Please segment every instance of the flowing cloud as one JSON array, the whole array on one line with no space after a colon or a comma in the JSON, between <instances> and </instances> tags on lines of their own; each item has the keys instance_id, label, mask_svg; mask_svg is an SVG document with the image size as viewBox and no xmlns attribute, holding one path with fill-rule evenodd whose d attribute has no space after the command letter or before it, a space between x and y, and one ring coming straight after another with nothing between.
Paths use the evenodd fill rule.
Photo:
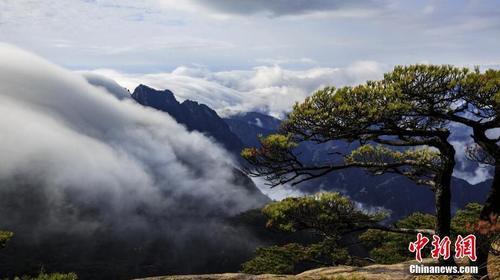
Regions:
<instances>
[{"instance_id":1,"label":"flowing cloud","mask_svg":"<svg viewBox=\"0 0 500 280\"><path fill-rule=\"evenodd\" d=\"M25 246L44 238L55 238L56 234L76 236L94 236L85 242L63 247L54 255L60 257L64 250L87 250L103 236L112 240L140 236L138 246L143 246L149 240L157 238L171 242L167 251L176 258L160 260L174 267L204 265L211 248L219 250L251 250L252 237L241 232L236 235L220 219L263 205L263 196L251 191L251 186L244 185L234 171L233 164L228 153L200 133L189 132L166 114L141 107L128 98L119 99L114 95L123 94L117 86L108 80L88 75L97 86L89 84L82 76L58 67L36 56L8 45L0 45L0 110L2 114L0 121L0 152L2 159L0 166L0 228L16 231L16 238L10 247ZM191 252L182 250L190 244L190 239L205 240L206 250L197 260L187 261ZM234 249L225 247L224 239L235 237ZM18 249L16 254L25 254L31 258L28 252Z\"/></svg>"},{"instance_id":2,"label":"flowing cloud","mask_svg":"<svg viewBox=\"0 0 500 280\"><path fill-rule=\"evenodd\" d=\"M260 191L266 195L270 198L275 201L280 201L286 198L291 197L303 197L312 194L301 191L299 188L288 185L288 184L277 187L270 187L267 183L263 178L258 177L254 179Z\"/></svg>"},{"instance_id":3,"label":"flowing cloud","mask_svg":"<svg viewBox=\"0 0 500 280\"><path fill-rule=\"evenodd\" d=\"M280 65L269 65L256 67L252 70L242 71L241 70L213 72L202 66L180 67L171 72L148 74L129 74L103 69L86 73L97 73L115 80L120 84L132 90L139 84L143 83L161 89L171 89L179 99L190 99L206 104L216 110L222 115L230 115L238 112L259 111L270 114L276 117L283 117L286 112L290 110L295 102L299 102L319 88L329 85L338 86L358 84L370 80L381 78L383 73L389 70L389 66L376 62L367 61L355 63L345 68L323 68L317 67L304 70L289 70ZM474 143L470 137L471 131L464 126L453 126L452 144L455 145L457 165L453 176L466 180L473 185L491 178L491 169L466 159L465 152L467 145ZM263 191L273 199L280 199L288 194L297 195L294 191L286 189L282 190ZM491 138L500 132L490 131Z\"/></svg>"},{"instance_id":4,"label":"flowing cloud","mask_svg":"<svg viewBox=\"0 0 500 280\"><path fill-rule=\"evenodd\" d=\"M83 77L91 84L98 87L105 89L108 92L114 95L117 99L121 100L125 99L130 98L130 92L125 88L121 86L114 81L110 79L100 75L92 73L83 73Z\"/></svg>"},{"instance_id":5,"label":"flowing cloud","mask_svg":"<svg viewBox=\"0 0 500 280\"><path fill-rule=\"evenodd\" d=\"M343 68L316 67L304 70L289 70L277 65L268 65L256 67L250 70L240 70L213 72L201 66L188 67L184 66L177 68L171 72L148 74L129 74L107 69L99 69L91 72L106 76L116 81L121 85L131 90L141 83L160 89L171 89L179 99L190 99L206 104L223 115L239 112L258 111L263 111L276 117L280 117L291 108L295 102L301 101L315 91L325 86L337 86L352 85L372 79L379 79L388 68L386 65L370 61L362 61Z\"/></svg>"}]
</instances>

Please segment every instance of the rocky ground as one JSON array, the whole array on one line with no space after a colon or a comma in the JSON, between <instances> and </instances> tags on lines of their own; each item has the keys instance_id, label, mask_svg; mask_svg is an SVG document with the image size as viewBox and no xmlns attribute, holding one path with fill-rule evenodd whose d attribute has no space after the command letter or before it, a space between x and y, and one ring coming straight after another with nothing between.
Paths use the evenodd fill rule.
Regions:
<instances>
[{"instance_id":1,"label":"rocky ground","mask_svg":"<svg viewBox=\"0 0 500 280\"><path fill-rule=\"evenodd\" d=\"M213 280L250 280L273 279L301 279L322 280L326 279L339 280L378 280L401 279L410 279L421 280L434 279L438 280L453 279L459 280L473 279L471 276L465 275L452 278L447 276L417 276L409 274L409 265L416 262L406 262L392 265L373 265L362 267L341 266L331 267L327 267L306 271L297 275L274 275L270 274L260 275L252 275L240 273L209 274L201 275L185 275L167 276L146 278L141 280L186 280L190 279ZM429 264L432 263L432 260L427 260L423 263Z\"/></svg>"}]
</instances>

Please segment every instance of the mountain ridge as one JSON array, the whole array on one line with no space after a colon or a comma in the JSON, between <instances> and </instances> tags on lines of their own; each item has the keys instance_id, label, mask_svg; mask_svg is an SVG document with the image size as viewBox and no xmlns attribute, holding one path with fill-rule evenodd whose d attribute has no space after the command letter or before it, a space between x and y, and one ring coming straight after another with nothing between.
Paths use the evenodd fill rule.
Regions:
<instances>
[{"instance_id":1,"label":"mountain ridge","mask_svg":"<svg viewBox=\"0 0 500 280\"><path fill-rule=\"evenodd\" d=\"M190 100L186 100L181 103L176 98L173 92L167 89L163 90L158 90L142 84L140 84L133 92L131 96L135 101L144 106L151 107L167 113L179 123L183 124L189 131L195 130L207 134L215 139L219 143L223 145L226 149L233 153L239 153L243 147L243 144L239 138L233 134L224 120L212 109L206 105Z\"/></svg>"}]
</instances>

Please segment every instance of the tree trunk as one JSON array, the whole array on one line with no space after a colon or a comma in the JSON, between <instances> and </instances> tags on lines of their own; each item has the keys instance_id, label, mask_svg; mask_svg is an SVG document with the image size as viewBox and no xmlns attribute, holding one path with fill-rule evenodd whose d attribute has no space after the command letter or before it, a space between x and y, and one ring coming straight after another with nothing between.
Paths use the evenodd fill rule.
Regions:
<instances>
[{"instance_id":1,"label":"tree trunk","mask_svg":"<svg viewBox=\"0 0 500 280\"><path fill-rule=\"evenodd\" d=\"M435 197L436 219L436 235L442 238L446 236L450 236L451 230L451 204L450 200L451 198L451 194L450 185L441 185L436 188L435 193ZM442 264L451 265L455 264L453 257L451 257L447 260L440 258L439 261Z\"/></svg>"},{"instance_id":2,"label":"tree trunk","mask_svg":"<svg viewBox=\"0 0 500 280\"><path fill-rule=\"evenodd\" d=\"M499 215L500 211L500 162L497 161L495 164L494 176L491 189L480 215L480 219L484 221L490 221L492 215Z\"/></svg>"},{"instance_id":3,"label":"tree trunk","mask_svg":"<svg viewBox=\"0 0 500 280\"><path fill-rule=\"evenodd\" d=\"M486 152L493 158L495 163L494 176L491 189L489 194L484 204L484 206L480 214L480 219L484 221L490 221L493 215L498 215L500 212L500 149L496 140L488 138L486 134L487 130L485 127L478 125L473 127L473 135L472 137L477 144Z\"/></svg>"},{"instance_id":4,"label":"tree trunk","mask_svg":"<svg viewBox=\"0 0 500 280\"><path fill-rule=\"evenodd\" d=\"M455 155L455 151L452 145L446 142L440 150L444 157L444 164L442 172L438 176L434 192L435 197L436 221L436 235L442 238L451 234L451 183L452 175L455 164L454 155ZM441 264L452 265L456 265L452 256L447 260L440 258L439 260Z\"/></svg>"},{"instance_id":5,"label":"tree trunk","mask_svg":"<svg viewBox=\"0 0 500 280\"><path fill-rule=\"evenodd\" d=\"M481 235L477 235L477 247L476 245L477 260L471 264L479 267L478 274L481 277L485 275L488 275L488 271L487 266L488 260L489 250L491 246L491 242L488 237L489 236Z\"/></svg>"},{"instance_id":6,"label":"tree trunk","mask_svg":"<svg viewBox=\"0 0 500 280\"><path fill-rule=\"evenodd\" d=\"M473 130L473 135L472 137L476 143L494 159L495 163L494 176L490 192L485 202L482 210L480 214L480 221L493 222L492 217L500 215L500 150L497 142L487 137L486 133L487 129L480 125L472 126ZM488 264L488 252L491 246L490 240L485 236L478 236L477 260L475 264L479 266L479 275L488 275L488 267L484 264Z\"/></svg>"},{"instance_id":7,"label":"tree trunk","mask_svg":"<svg viewBox=\"0 0 500 280\"><path fill-rule=\"evenodd\" d=\"M439 235L440 237L449 236L450 234L451 207L450 199L451 195L450 186L439 186L435 191L435 204L437 220L436 229L436 235Z\"/></svg>"},{"instance_id":8,"label":"tree trunk","mask_svg":"<svg viewBox=\"0 0 500 280\"><path fill-rule=\"evenodd\" d=\"M494 176L491 189L489 194L484 204L484 206L480 214L480 220L489 222L493 222L492 219L494 215L499 215L500 211L500 162L497 160L495 164ZM477 259L476 263L479 267L479 276L488 275L488 270L486 265L488 261L489 250L491 246L490 240L485 236L478 236L478 242Z\"/></svg>"}]
</instances>

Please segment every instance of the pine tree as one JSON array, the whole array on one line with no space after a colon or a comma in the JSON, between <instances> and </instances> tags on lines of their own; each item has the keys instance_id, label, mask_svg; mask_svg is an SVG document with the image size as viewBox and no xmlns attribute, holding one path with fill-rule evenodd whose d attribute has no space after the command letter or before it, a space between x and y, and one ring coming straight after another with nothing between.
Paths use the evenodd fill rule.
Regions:
<instances>
[{"instance_id":1,"label":"pine tree","mask_svg":"<svg viewBox=\"0 0 500 280\"><path fill-rule=\"evenodd\" d=\"M450 135L450 124L458 122L470 126L473 131L473 138L479 147L497 163L499 138L491 137L487 132L499 127L498 111L500 98L499 85L499 71L490 70L482 73L452 66L415 65L406 67L397 67L380 81L370 81L359 86L338 88L330 87L320 90L300 104L296 104L278 133L260 139L261 147L244 149L241 154L253 165L249 170L249 175L264 176L272 186L288 183L294 185L346 168L364 168L375 174L394 173L410 178L418 184L429 186L434 193L437 219L435 229L437 234L443 236L450 235L451 207L451 180L455 162L455 150L448 139ZM328 161L311 163L302 161L297 148L301 143L308 142L319 145L340 139L360 146L349 154L342 154L333 150ZM485 211L498 213L498 175L496 167L491 196L486 203Z\"/></svg>"}]
</instances>

